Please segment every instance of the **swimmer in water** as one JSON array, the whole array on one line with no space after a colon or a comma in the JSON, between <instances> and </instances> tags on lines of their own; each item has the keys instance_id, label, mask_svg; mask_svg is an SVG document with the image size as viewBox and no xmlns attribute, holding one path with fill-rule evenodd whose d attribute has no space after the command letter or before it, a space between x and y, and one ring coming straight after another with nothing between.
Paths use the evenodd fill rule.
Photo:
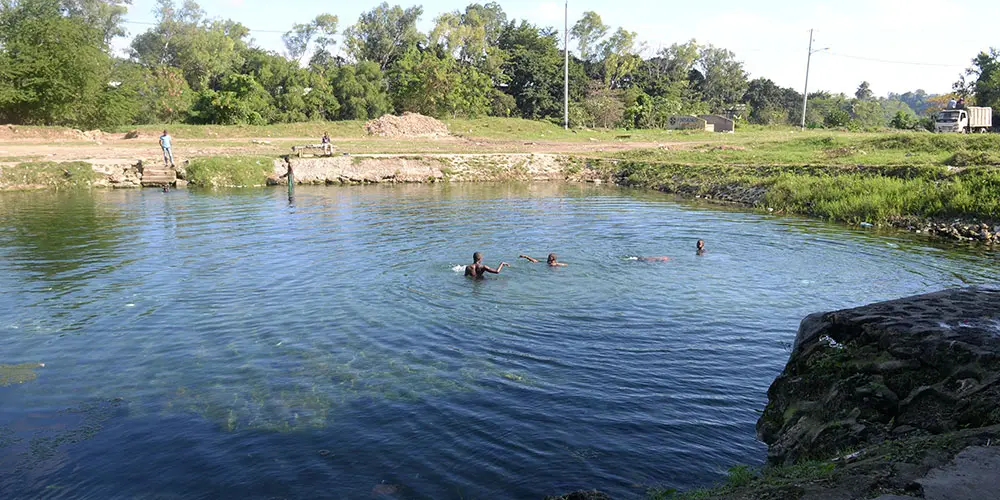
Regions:
<instances>
[{"instance_id":1,"label":"swimmer in water","mask_svg":"<svg viewBox=\"0 0 1000 500\"><path fill-rule=\"evenodd\" d=\"M699 239L697 242L697 246L696 255L700 256L704 255L706 251L704 241Z\"/></svg>"},{"instance_id":2,"label":"swimmer in water","mask_svg":"<svg viewBox=\"0 0 1000 500\"><path fill-rule=\"evenodd\" d=\"M550 267L564 267L568 264L558 262L556 254L550 253L547 258L547 265ZM532 263L538 263L538 260L526 255L520 255L519 258L523 258L527 260Z\"/></svg>"},{"instance_id":3,"label":"swimmer in water","mask_svg":"<svg viewBox=\"0 0 1000 500\"><path fill-rule=\"evenodd\" d=\"M505 262L500 262L499 266L495 269L492 268L482 263L482 254L479 252L475 252L473 256L474 260L473 264L466 266L465 271L465 276L469 277L473 277L477 279L483 279L486 273L499 274L504 266L510 266Z\"/></svg>"},{"instance_id":4,"label":"swimmer in water","mask_svg":"<svg viewBox=\"0 0 1000 500\"><path fill-rule=\"evenodd\" d=\"M659 256L655 257L638 257L636 260L644 262L666 262L670 260L670 258L666 256Z\"/></svg>"}]
</instances>

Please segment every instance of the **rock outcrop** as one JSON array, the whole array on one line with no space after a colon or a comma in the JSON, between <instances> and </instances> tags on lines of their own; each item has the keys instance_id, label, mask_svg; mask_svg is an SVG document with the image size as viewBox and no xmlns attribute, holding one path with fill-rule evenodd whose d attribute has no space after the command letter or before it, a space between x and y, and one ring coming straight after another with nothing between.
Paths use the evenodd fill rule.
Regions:
<instances>
[{"instance_id":1,"label":"rock outcrop","mask_svg":"<svg viewBox=\"0 0 1000 500\"><path fill-rule=\"evenodd\" d=\"M803 320L787 367L768 389L769 402L757 425L758 436L769 445L768 459L771 464L790 464L803 460L835 458L845 451L894 440L936 435L1000 424L1000 289L968 288L934 293L841 311L811 315Z\"/></svg>"},{"instance_id":2,"label":"rock outcrop","mask_svg":"<svg viewBox=\"0 0 1000 500\"><path fill-rule=\"evenodd\" d=\"M383 183L416 183L450 181L513 181L566 180L572 177L569 159L563 155L543 154L442 154L436 155L402 156L377 155L279 159L275 161L274 171L267 184L283 184L287 182L284 176L291 165L296 184L360 184Z\"/></svg>"},{"instance_id":3,"label":"rock outcrop","mask_svg":"<svg viewBox=\"0 0 1000 500\"><path fill-rule=\"evenodd\" d=\"M141 187L142 175L142 162L140 161L135 164L125 163L96 163L92 164L93 170L99 175L98 179L94 182L94 187L131 188L136 188Z\"/></svg>"}]
</instances>

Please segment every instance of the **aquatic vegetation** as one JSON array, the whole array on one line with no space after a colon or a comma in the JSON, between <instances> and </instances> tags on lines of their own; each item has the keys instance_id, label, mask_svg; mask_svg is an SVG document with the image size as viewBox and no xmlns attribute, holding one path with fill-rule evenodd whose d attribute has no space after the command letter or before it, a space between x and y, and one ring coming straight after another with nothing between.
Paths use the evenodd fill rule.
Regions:
<instances>
[{"instance_id":1,"label":"aquatic vegetation","mask_svg":"<svg viewBox=\"0 0 1000 500\"><path fill-rule=\"evenodd\" d=\"M409 353L400 354L376 351L371 346L358 346L352 349L342 349L334 352L308 347L285 347L271 354L265 367L254 361L256 353L240 353L237 359L245 361L233 368L241 382L237 385L227 384L199 385L198 381L186 381L163 390L167 396L159 404L161 414L192 413L211 421L227 432L250 430L278 432L292 432L329 426L340 410L359 401L414 401L475 390L492 377L500 376L519 383L530 383L525 375L500 371L478 359L473 359L461 366L451 366L442 362L429 362ZM239 344L229 343L221 348L228 352L244 351ZM170 382L153 380L154 384L162 386Z\"/></svg>"},{"instance_id":2,"label":"aquatic vegetation","mask_svg":"<svg viewBox=\"0 0 1000 500\"><path fill-rule=\"evenodd\" d=\"M128 403L119 397L111 400L84 403L78 406L57 412L59 417L72 421L72 424L55 426L51 429L34 430L26 448L14 462L14 472L19 473L39 466L56 455L61 447L81 442L90 439L103 430L106 422L119 414ZM0 448L14 444L18 444L24 440L11 432L0 430Z\"/></svg>"},{"instance_id":3,"label":"aquatic vegetation","mask_svg":"<svg viewBox=\"0 0 1000 500\"><path fill-rule=\"evenodd\" d=\"M20 384L34 380L38 377L35 369L46 366L42 363L24 363L16 365L0 365L0 387L4 387L16 384Z\"/></svg>"},{"instance_id":4,"label":"aquatic vegetation","mask_svg":"<svg viewBox=\"0 0 1000 500\"><path fill-rule=\"evenodd\" d=\"M23 440L17 437L14 432L14 431L6 427L0 427L0 449L5 448Z\"/></svg>"}]
</instances>

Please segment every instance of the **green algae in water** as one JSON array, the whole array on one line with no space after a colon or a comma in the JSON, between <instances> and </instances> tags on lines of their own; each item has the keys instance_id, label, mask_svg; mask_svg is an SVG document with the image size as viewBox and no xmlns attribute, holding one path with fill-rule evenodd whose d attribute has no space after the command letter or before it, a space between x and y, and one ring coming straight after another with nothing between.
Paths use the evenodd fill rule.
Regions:
<instances>
[{"instance_id":1,"label":"green algae in water","mask_svg":"<svg viewBox=\"0 0 1000 500\"><path fill-rule=\"evenodd\" d=\"M484 360L472 359L458 366L450 366L439 361L430 363L412 354L383 353L369 346L333 351L296 347L284 347L268 359L269 365L262 365L248 356L240 356L244 363L238 365L239 385L215 384L206 386L190 380L163 391L168 394L161 409L164 414L193 413L214 423L226 432L254 431L291 432L326 427L334 421L339 409L362 400L374 400L412 402L477 390L485 382L500 375L514 382L531 385L527 377L521 374L505 373ZM230 344L225 347L232 353L234 345Z\"/></svg>"},{"instance_id":2,"label":"green algae in water","mask_svg":"<svg viewBox=\"0 0 1000 500\"><path fill-rule=\"evenodd\" d=\"M44 363L24 363L16 365L0 365L0 387L4 387L16 384L20 384L37 379L36 369L45 366Z\"/></svg>"},{"instance_id":3,"label":"green algae in water","mask_svg":"<svg viewBox=\"0 0 1000 500\"><path fill-rule=\"evenodd\" d=\"M104 429L104 424L124 408L127 403L119 398L106 401L84 403L78 406L57 412L59 416L76 419L73 424L64 427L60 425L53 430L43 429L34 431L24 451L20 453L14 463L14 473L20 473L37 468L56 456L60 448L90 439ZM15 452L23 440L9 429L0 429L0 448L11 446Z\"/></svg>"}]
</instances>

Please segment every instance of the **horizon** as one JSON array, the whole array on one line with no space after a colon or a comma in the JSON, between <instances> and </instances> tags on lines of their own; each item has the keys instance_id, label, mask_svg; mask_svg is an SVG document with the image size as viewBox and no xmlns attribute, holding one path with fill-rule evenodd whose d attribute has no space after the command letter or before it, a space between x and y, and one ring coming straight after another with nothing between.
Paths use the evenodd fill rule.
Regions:
<instances>
[{"instance_id":1,"label":"horizon","mask_svg":"<svg viewBox=\"0 0 1000 500\"><path fill-rule=\"evenodd\" d=\"M763 77L800 92L804 87L809 30L815 29L814 50L830 48L814 55L809 79L809 92L823 91L852 95L862 81L868 81L877 97L922 89L929 94L947 94L977 54L999 44L991 44L988 30L958 30L946 37L928 35L941 19L932 12L960 10L940 8L958 4L950 0L944 2L884 0L875 5L854 0L836 3L825 1L806 6L784 0L761 2L751 8L726 0L716 4L667 6L644 0L632 2L638 8L613 10L593 0L569 1L570 26L586 11L595 10L612 31L620 27L636 32L647 47L642 56L648 59L660 48L694 39L703 44L710 44L733 51L753 79ZM252 45L286 55L280 34L325 12L339 17L337 53L343 52L342 31L356 22L359 15L379 5L379 1L362 2L331 8L315 0L299 0L278 5L251 0L206 0L198 3L210 19L232 19L251 29ZM563 33L563 2L497 1L511 19L523 19L540 26L550 26ZM119 55L125 55L133 37L153 27L155 0L136 0L125 17L128 34L112 44ZM423 2L398 2L402 6L421 5L424 10L417 27L425 34L431 29L437 16L477 2L449 0L431 0ZM979 13L978 17L1000 16L1000 5L980 0L972 0L964 7ZM634 13L640 8L650 12L638 19ZM571 38L570 53L576 52ZM656 22L644 21L650 18L663 19Z\"/></svg>"}]
</instances>

